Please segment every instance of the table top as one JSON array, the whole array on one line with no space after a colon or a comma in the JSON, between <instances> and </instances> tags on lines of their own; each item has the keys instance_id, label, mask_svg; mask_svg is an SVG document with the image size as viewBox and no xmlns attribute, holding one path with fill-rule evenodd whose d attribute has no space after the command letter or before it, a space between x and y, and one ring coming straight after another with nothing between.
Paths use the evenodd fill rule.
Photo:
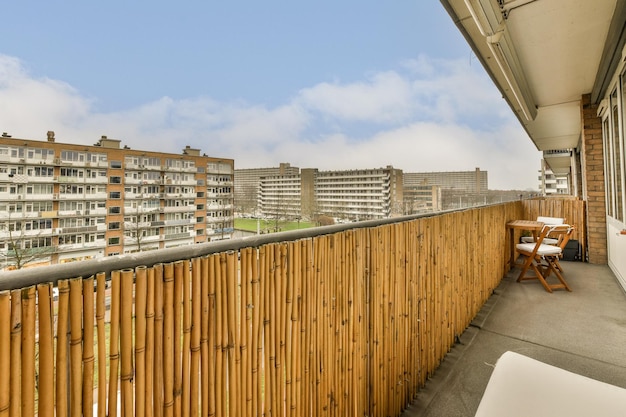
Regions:
<instances>
[{"instance_id":1,"label":"table top","mask_svg":"<svg viewBox=\"0 0 626 417\"><path fill-rule=\"evenodd\" d=\"M508 222L507 223L507 227L510 228L530 230L541 230L545 223L532 220L513 220Z\"/></svg>"}]
</instances>

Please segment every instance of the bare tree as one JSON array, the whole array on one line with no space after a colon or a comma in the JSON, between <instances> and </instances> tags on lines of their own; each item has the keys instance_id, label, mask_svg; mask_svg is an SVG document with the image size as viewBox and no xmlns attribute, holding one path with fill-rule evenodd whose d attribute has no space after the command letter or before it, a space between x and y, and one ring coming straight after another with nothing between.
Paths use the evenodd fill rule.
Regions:
<instances>
[{"instance_id":1,"label":"bare tree","mask_svg":"<svg viewBox=\"0 0 626 417\"><path fill-rule=\"evenodd\" d=\"M252 185L245 185L242 190L238 190L235 194L235 206L237 211L242 214L252 215L256 214L258 206L258 193L256 188Z\"/></svg>"},{"instance_id":2,"label":"bare tree","mask_svg":"<svg viewBox=\"0 0 626 417\"><path fill-rule=\"evenodd\" d=\"M51 220L47 219L33 219L13 221L10 216L0 227L1 236L0 239L5 249L3 263L5 269L21 269L30 264L43 261L50 262L52 256L55 252L56 247L52 245L52 236L45 231L51 231Z\"/></svg>"},{"instance_id":3,"label":"bare tree","mask_svg":"<svg viewBox=\"0 0 626 417\"><path fill-rule=\"evenodd\" d=\"M142 252L142 246L146 231L149 227L149 222L145 217L143 210L143 205L144 197L136 201L137 205L133 208L125 208L124 227L124 235L129 238L137 247L138 252Z\"/></svg>"}]
</instances>

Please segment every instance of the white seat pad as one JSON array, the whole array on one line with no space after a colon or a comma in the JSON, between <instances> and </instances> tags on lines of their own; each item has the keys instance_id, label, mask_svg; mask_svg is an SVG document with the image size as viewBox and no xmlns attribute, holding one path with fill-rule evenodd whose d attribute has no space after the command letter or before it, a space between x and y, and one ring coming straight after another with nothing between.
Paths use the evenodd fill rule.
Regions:
<instances>
[{"instance_id":1,"label":"white seat pad","mask_svg":"<svg viewBox=\"0 0 626 417\"><path fill-rule=\"evenodd\" d=\"M557 255L561 253L561 248L557 246L551 245L547 245L541 244L536 254L540 256L547 255ZM516 248L521 251L530 252L534 251L535 243L521 243L516 245Z\"/></svg>"},{"instance_id":2,"label":"white seat pad","mask_svg":"<svg viewBox=\"0 0 626 417\"><path fill-rule=\"evenodd\" d=\"M555 367L513 352L506 352L498 360L476 413L475 417L540 417L544 416L557 417L586 417L593 416L614 417L626 415L626 389L602 382Z\"/></svg>"}]
</instances>

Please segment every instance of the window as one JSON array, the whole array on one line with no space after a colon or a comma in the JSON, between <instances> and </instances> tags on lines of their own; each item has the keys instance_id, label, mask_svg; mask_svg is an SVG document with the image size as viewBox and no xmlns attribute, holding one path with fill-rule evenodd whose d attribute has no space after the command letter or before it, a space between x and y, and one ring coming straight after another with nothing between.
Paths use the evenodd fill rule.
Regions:
<instances>
[{"instance_id":1,"label":"window","mask_svg":"<svg viewBox=\"0 0 626 417\"><path fill-rule=\"evenodd\" d=\"M121 208L118 206L111 206L113 207L109 207L109 214L120 214L121 212Z\"/></svg>"},{"instance_id":2,"label":"window","mask_svg":"<svg viewBox=\"0 0 626 417\"><path fill-rule=\"evenodd\" d=\"M112 184L121 184L121 177L119 176L112 176L109 178L109 182Z\"/></svg>"},{"instance_id":3,"label":"window","mask_svg":"<svg viewBox=\"0 0 626 417\"><path fill-rule=\"evenodd\" d=\"M116 191L114 192L110 192L109 194L109 198L112 199L120 199L121 197L121 193Z\"/></svg>"},{"instance_id":4,"label":"window","mask_svg":"<svg viewBox=\"0 0 626 417\"><path fill-rule=\"evenodd\" d=\"M122 164L121 161L110 161L110 168L117 169L118 169L122 168Z\"/></svg>"},{"instance_id":5,"label":"window","mask_svg":"<svg viewBox=\"0 0 626 417\"><path fill-rule=\"evenodd\" d=\"M112 245L111 246L115 245L119 245L120 243L120 237L112 237L108 239L108 245Z\"/></svg>"},{"instance_id":6,"label":"window","mask_svg":"<svg viewBox=\"0 0 626 417\"><path fill-rule=\"evenodd\" d=\"M120 228L120 222L110 222L108 225L108 230L119 230Z\"/></svg>"}]
</instances>

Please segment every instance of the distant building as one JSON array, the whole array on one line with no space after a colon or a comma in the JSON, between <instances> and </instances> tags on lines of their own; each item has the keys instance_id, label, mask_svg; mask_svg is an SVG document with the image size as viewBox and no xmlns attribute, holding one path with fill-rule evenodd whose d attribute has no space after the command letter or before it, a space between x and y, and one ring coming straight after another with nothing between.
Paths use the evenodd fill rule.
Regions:
<instances>
[{"instance_id":1,"label":"distant building","mask_svg":"<svg viewBox=\"0 0 626 417\"><path fill-rule=\"evenodd\" d=\"M229 238L233 230L233 182L234 160L201 156L199 150L186 147L180 155L120 147L120 141L103 136L95 145L90 146L55 142L54 132L49 132L47 141L13 138L6 135L0 138L0 253L5 266L14 264L18 256L33 256L33 263L60 263L132 252L178 246Z\"/></svg>"},{"instance_id":2,"label":"distant building","mask_svg":"<svg viewBox=\"0 0 626 417\"><path fill-rule=\"evenodd\" d=\"M279 167L261 168L236 169L234 177L234 196L236 211L242 213L254 214L257 210L260 187L260 177L267 177L289 175L299 175L300 169L296 167L292 167L289 163L280 163Z\"/></svg>"},{"instance_id":3,"label":"distant building","mask_svg":"<svg viewBox=\"0 0 626 417\"><path fill-rule=\"evenodd\" d=\"M319 215L323 215L346 221L384 218L407 214L415 214L444 210L444 196L451 192L455 193L455 202L464 200L458 198L458 193L481 195L480 201L487 200L484 196L487 192L487 172L478 168L474 171L457 172L406 173L389 165L385 168L329 171L321 171L315 168L300 169L282 162L278 168L267 168L235 170L235 186L243 189L235 189L237 211L244 214L252 215L256 214L274 218L303 218L312 219ZM464 199L466 205L470 200Z\"/></svg>"},{"instance_id":4,"label":"distant building","mask_svg":"<svg viewBox=\"0 0 626 417\"><path fill-rule=\"evenodd\" d=\"M315 208L317 213L345 220L359 220L387 218L403 214L403 203L402 171L391 166L385 168L333 171L316 171L313 177L315 182Z\"/></svg>"},{"instance_id":5,"label":"distant building","mask_svg":"<svg viewBox=\"0 0 626 417\"><path fill-rule=\"evenodd\" d=\"M481 171L480 168L476 168L475 171L462 171L440 172L404 173L404 185L405 189L420 186L437 186L443 189L452 189L465 191L469 193L474 193L478 194L488 192L488 175L487 171Z\"/></svg>"},{"instance_id":6,"label":"distant building","mask_svg":"<svg viewBox=\"0 0 626 417\"><path fill-rule=\"evenodd\" d=\"M569 180L570 176L568 175L556 175L550 168L544 160L542 160L542 166L540 171L539 169L539 188L542 194L545 195L570 194Z\"/></svg>"}]
</instances>

